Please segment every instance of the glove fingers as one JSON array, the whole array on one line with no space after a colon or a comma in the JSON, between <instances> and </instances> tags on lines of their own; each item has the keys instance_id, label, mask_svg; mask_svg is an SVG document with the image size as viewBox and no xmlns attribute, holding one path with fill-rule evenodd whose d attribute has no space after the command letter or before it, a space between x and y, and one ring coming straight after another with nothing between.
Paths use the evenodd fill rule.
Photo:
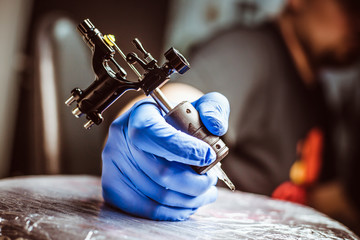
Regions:
<instances>
[{"instance_id":1,"label":"glove fingers","mask_svg":"<svg viewBox=\"0 0 360 240\"><path fill-rule=\"evenodd\" d=\"M103 170L102 183L104 200L108 203L124 211L131 214L142 217L157 220L169 220L173 221L184 220L194 213L198 209L188 208L177 208L161 205L147 197L138 190L135 187L132 182L117 169L113 164L108 162L107 164L103 164Z\"/></svg>"},{"instance_id":2,"label":"glove fingers","mask_svg":"<svg viewBox=\"0 0 360 240\"><path fill-rule=\"evenodd\" d=\"M191 196L197 196L202 194L207 191L210 187L215 185L217 181L217 177L215 175L205 174L200 175L193 170L190 166L180 163L167 161L166 159L160 158L148 153L140 151L134 147L130 146L130 149L133 154L133 159L142 160L140 161L133 162L133 164L138 166L144 173L158 185L172 190L176 192Z\"/></svg>"},{"instance_id":3,"label":"glove fingers","mask_svg":"<svg viewBox=\"0 0 360 240\"><path fill-rule=\"evenodd\" d=\"M198 208L204 205L211 203L215 201L217 197L217 190L215 186L211 186L203 193L197 196L191 196L178 192L166 188L158 184L151 179L139 169L132 165L133 166L126 166L131 169L126 169L126 175L128 172L132 176L131 181L137 188L140 191L146 196L162 205L174 207L187 208Z\"/></svg>"},{"instance_id":4,"label":"glove fingers","mask_svg":"<svg viewBox=\"0 0 360 240\"><path fill-rule=\"evenodd\" d=\"M133 111L130 116L128 130L128 135L134 145L140 149L147 152L166 159L170 161L175 161L191 165L200 166L208 165L216 159L216 155L209 145L202 141L177 130L167 123L161 114L160 110L153 104L145 103L137 106Z\"/></svg>"},{"instance_id":5,"label":"glove fingers","mask_svg":"<svg viewBox=\"0 0 360 240\"><path fill-rule=\"evenodd\" d=\"M206 128L214 135L221 136L225 134L228 128L228 122L230 110L230 105L226 97L221 94L216 92L212 92L204 95L199 99L193 103L194 106L199 112L201 120Z\"/></svg>"},{"instance_id":6,"label":"glove fingers","mask_svg":"<svg viewBox=\"0 0 360 240\"><path fill-rule=\"evenodd\" d=\"M149 192L147 188L142 188L144 194L149 194L148 197L161 204L167 206L185 208L196 209L204 205L209 204L216 201L217 195L217 188L214 186L210 187L206 192L198 196L194 197L182 194L171 190L167 190L157 184L159 192Z\"/></svg>"},{"instance_id":7,"label":"glove fingers","mask_svg":"<svg viewBox=\"0 0 360 240\"><path fill-rule=\"evenodd\" d=\"M190 166L176 162L171 162L140 150L136 146L128 145L125 141L126 130L120 126L117 126L113 124L109 133L108 142L103 151L102 156L103 161L113 158L117 165L124 169L127 164L131 164L139 168L139 171L146 174L150 178L159 185L177 192L192 196L197 196L205 192L211 186L215 185L217 181L217 176L205 174L201 175L196 173ZM133 170L131 175L127 169L127 176L132 179L137 175Z\"/></svg>"},{"instance_id":8,"label":"glove fingers","mask_svg":"<svg viewBox=\"0 0 360 240\"><path fill-rule=\"evenodd\" d=\"M179 208L168 207L166 206L160 205L158 206L157 206L156 210L153 214L152 219L156 220L173 221L182 221L188 219L191 215L195 213L197 209Z\"/></svg>"},{"instance_id":9,"label":"glove fingers","mask_svg":"<svg viewBox=\"0 0 360 240\"><path fill-rule=\"evenodd\" d=\"M217 190L214 186L216 183L216 179L207 176L206 182L202 181L200 184L204 185L202 190L203 192L198 191L197 195L191 196L181 192L191 192L190 190L197 181L190 182L194 177L196 178L201 175L190 173L190 181L186 180L189 184L192 183L192 185L186 186L178 184L174 190L173 190L167 186L165 187L160 185L143 172L135 162L129 161L119 161L113 161L114 165L125 175L127 176L136 187L139 190L145 195L150 198L163 205L185 208L197 208L201 206L215 201L217 196ZM164 177L167 179L171 178L174 183L173 175ZM162 176L156 176L156 179L164 178L163 174ZM183 177L184 168L181 168L181 174ZM185 171L192 171L189 169L185 169ZM175 176L180 174L178 171ZM161 166L157 167L161 169Z\"/></svg>"}]
</instances>

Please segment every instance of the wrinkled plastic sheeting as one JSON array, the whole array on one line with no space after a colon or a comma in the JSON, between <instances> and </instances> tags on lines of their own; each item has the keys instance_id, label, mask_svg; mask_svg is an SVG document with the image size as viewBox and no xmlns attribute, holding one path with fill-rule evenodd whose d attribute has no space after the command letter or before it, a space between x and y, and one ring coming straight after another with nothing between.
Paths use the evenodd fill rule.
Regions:
<instances>
[{"instance_id":1,"label":"wrinkled plastic sheeting","mask_svg":"<svg viewBox=\"0 0 360 240\"><path fill-rule=\"evenodd\" d=\"M99 178L86 176L39 176L0 180L0 239L142 239L222 239L357 239L359 238L341 224L309 208L285 202L277 201L261 196L239 192L233 193L225 189L219 189L219 198L215 203L202 208L187 221L179 222L164 222L154 221L133 217L125 214L104 204L101 195L101 186Z\"/></svg>"}]
</instances>

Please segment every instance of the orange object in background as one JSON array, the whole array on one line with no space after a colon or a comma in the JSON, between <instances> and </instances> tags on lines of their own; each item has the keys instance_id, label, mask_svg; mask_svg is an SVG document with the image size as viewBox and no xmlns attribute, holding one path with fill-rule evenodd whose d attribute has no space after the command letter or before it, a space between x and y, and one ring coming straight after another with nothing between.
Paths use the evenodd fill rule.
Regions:
<instances>
[{"instance_id":1,"label":"orange object in background","mask_svg":"<svg viewBox=\"0 0 360 240\"><path fill-rule=\"evenodd\" d=\"M306 204L306 189L310 186L316 182L320 173L322 162L323 134L321 130L317 128L312 128L307 135L305 140L299 142L297 148L299 159L295 161L290 170L290 181L285 182L278 186L275 190L272 195L273 198L283 200L294 202L302 204Z\"/></svg>"},{"instance_id":2,"label":"orange object in background","mask_svg":"<svg viewBox=\"0 0 360 240\"><path fill-rule=\"evenodd\" d=\"M275 190L272 195L272 198L296 203L305 205L306 203L306 190L303 186L299 186L290 181L287 181L278 186Z\"/></svg>"}]
</instances>

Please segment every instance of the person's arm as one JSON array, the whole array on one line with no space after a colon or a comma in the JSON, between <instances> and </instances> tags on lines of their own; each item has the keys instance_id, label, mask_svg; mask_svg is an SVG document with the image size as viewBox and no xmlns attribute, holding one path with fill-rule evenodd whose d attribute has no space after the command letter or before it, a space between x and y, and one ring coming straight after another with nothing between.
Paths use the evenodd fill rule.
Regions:
<instances>
[{"instance_id":1,"label":"person's arm","mask_svg":"<svg viewBox=\"0 0 360 240\"><path fill-rule=\"evenodd\" d=\"M196 88L184 83L180 83L176 82L177 83L169 83L165 85L161 88L161 90L168 99L175 105L183 101L187 101L192 102L201 97L203 94L201 91ZM137 102L142 99L146 98L146 96L145 95L141 95L131 100L126 106L122 108L118 115L119 116L125 112L129 109Z\"/></svg>"}]
</instances>

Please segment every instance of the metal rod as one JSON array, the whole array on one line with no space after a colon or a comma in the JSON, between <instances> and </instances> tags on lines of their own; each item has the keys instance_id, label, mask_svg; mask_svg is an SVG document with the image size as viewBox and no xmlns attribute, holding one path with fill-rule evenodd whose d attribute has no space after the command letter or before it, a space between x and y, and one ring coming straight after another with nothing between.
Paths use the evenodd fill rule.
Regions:
<instances>
[{"instance_id":1,"label":"metal rod","mask_svg":"<svg viewBox=\"0 0 360 240\"><path fill-rule=\"evenodd\" d=\"M117 45L116 43L109 38L108 39L114 46L116 51L121 55L124 60L133 71L138 77L140 80L142 77L142 76L139 71L135 68L135 66L131 64L126 60L126 56L122 51Z\"/></svg>"},{"instance_id":2,"label":"metal rod","mask_svg":"<svg viewBox=\"0 0 360 240\"><path fill-rule=\"evenodd\" d=\"M157 103L162 109L165 113L166 114L171 111L174 107L172 105L165 96L159 88L157 88L150 93L151 96Z\"/></svg>"},{"instance_id":3,"label":"metal rod","mask_svg":"<svg viewBox=\"0 0 360 240\"><path fill-rule=\"evenodd\" d=\"M77 107L72 110L72 114L77 118L79 118L82 114L81 109L80 111L79 107Z\"/></svg>"},{"instance_id":4,"label":"metal rod","mask_svg":"<svg viewBox=\"0 0 360 240\"><path fill-rule=\"evenodd\" d=\"M235 191L235 186L228 177L224 171L223 171L221 167L221 163L219 162L209 170L208 173L210 172L214 172L214 174L228 186L231 191Z\"/></svg>"},{"instance_id":5,"label":"metal rod","mask_svg":"<svg viewBox=\"0 0 360 240\"><path fill-rule=\"evenodd\" d=\"M90 129L92 125L93 127L94 123L92 120L90 120L84 124L84 128L86 129Z\"/></svg>"},{"instance_id":6,"label":"metal rod","mask_svg":"<svg viewBox=\"0 0 360 240\"><path fill-rule=\"evenodd\" d=\"M171 104L159 88L157 88L150 93L150 94L152 98L153 98L166 114L172 110L173 108L172 104ZM110 38L107 39L113 44L116 51L121 55L124 60L133 71L138 77L140 80L142 77L142 76L138 70L136 69L134 65L129 63L126 59L126 56L122 51L117 45L114 41L110 40L112 39Z\"/></svg>"},{"instance_id":7,"label":"metal rod","mask_svg":"<svg viewBox=\"0 0 360 240\"><path fill-rule=\"evenodd\" d=\"M65 102L66 105L69 106L76 100L74 96L70 96Z\"/></svg>"}]
</instances>

